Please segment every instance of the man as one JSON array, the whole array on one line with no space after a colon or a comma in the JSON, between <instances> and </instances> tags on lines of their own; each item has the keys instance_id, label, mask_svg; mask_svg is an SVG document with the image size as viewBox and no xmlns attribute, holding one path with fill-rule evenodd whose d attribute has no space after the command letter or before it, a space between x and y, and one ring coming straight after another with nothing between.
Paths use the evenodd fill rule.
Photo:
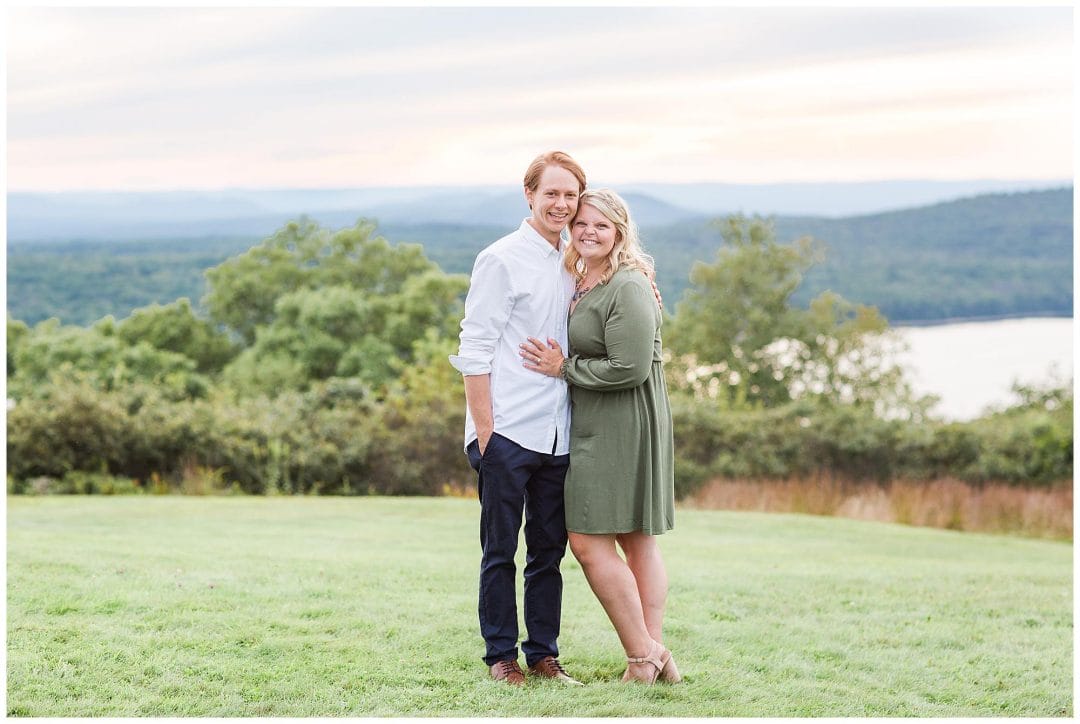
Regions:
<instances>
[{"instance_id":1,"label":"man","mask_svg":"<svg viewBox=\"0 0 1080 724\"><path fill-rule=\"evenodd\" d=\"M564 152L548 152L535 159L524 176L524 194L532 214L517 229L484 249L475 260L461 328L459 354L449 360L464 376L467 407L465 441L469 461L478 474L482 558L478 608L481 632L486 644L485 662L493 679L520 686L526 681L519 665L515 557L524 506L527 555L524 576L524 617L528 636L521 646L530 674L580 685L566 674L558 660L557 642L561 617L562 581L559 566L567 546L562 489L569 462L569 399L565 381L530 372L521 365L517 346L529 337L555 340L567 348L567 310L573 291L573 280L563 267L563 230L573 217L586 182L583 169Z\"/></svg>"}]
</instances>

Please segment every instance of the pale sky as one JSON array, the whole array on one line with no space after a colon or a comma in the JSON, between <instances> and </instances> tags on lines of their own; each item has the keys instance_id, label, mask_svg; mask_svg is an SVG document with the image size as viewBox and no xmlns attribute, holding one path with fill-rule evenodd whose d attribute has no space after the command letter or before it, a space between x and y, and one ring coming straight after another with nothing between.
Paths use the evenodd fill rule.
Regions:
<instances>
[{"instance_id":1,"label":"pale sky","mask_svg":"<svg viewBox=\"0 0 1080 724\"><path fill-rule=\"evenodd\" d=\"M7 17L7 181L9 190L128 190L335 187L517 183L528 161L542 150L563 149L608 183L714 181L732 183L906 179L1071 179L1073 174L1073 8L954 7L950 8L435 8L68 8L10 8Z\"/></svg>"}]
</instances>

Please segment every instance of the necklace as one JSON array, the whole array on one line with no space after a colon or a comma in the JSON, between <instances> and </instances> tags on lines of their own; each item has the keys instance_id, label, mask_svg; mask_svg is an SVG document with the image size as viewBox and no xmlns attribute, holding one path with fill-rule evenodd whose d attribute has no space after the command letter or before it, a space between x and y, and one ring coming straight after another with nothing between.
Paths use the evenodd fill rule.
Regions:
<instances>
[{"instance_id":1,"label":"necklace","mask_svg":"<svg viewBox=\"0 0 1080 724\"><path fill-rule=\"evenodd\" d=\"M595 282L586 286L584 286L586 280L584 277L577 283L576 288L571 300L573 302L577 302L596 286L598 282Z\"/></svg>"},{"instance_id":2,"label":"necklace","mask_svg":"<svg viewBox=\"0 0 1080 724\"><path fill-rule=\"evenodd\" d=\"M596 286L601 283L603 275L603 269L598 275L594 270L590 270L585 263L583 259L578 259L576 271L582 275L576 283L575 290L571 300L571 305L575 307L577 302ZM591 273L596 274L595 280L590 284L586 284ZM608 265L605 263L604 268L606 269Z\"/></svg>"}]
</instances>

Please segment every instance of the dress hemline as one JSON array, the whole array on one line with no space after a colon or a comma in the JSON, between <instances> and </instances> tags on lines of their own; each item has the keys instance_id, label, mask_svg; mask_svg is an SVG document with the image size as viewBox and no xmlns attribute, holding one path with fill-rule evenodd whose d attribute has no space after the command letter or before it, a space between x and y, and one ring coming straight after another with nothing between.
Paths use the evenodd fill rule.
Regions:
<instances>
[{"instance_id":1,"label":"dress hemline","mask_svg":"<svg viewBox=\"0 0 1080 724\"><path fill-rule=\"evenodd\" d=\"M591 535L615 535L634 532L641 532L652 536L661 535L674 529L674 527L667 528L657 532L653 532L645 530L639 527L634 527L623 530L577 530L567 527L567 531L570 532Z\"/></svg>"}]
</instances>

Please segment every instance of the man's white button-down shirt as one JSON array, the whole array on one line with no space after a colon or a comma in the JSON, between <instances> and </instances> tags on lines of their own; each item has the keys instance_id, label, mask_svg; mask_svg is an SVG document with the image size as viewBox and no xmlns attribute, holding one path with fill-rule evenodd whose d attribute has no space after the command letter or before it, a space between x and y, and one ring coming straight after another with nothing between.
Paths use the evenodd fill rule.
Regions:
<instances>
[{"instance_id":1,"label":"man's white button-down shirt","mask_svg":"<svg viewBox=\"0 0 1080 724\"><path fill-rule=\"evenodd\" d=\"M550 338L557 340L565 352L568 348L567 331L568 306L574 290L573 278L562 266L563 254L542 237L526 220L518 229L490 245L477 256L472 273L460 335L459 354L450 356L450 363L464 375L490 374L494 425L495 432L532 451L546 453L565 454L569 453L569 397L565 381L523 368L518 346L532 336L545 342ZM467 408L465 430L465 447L478 437L474 421Z\"/></svg>"}]
</instances>

